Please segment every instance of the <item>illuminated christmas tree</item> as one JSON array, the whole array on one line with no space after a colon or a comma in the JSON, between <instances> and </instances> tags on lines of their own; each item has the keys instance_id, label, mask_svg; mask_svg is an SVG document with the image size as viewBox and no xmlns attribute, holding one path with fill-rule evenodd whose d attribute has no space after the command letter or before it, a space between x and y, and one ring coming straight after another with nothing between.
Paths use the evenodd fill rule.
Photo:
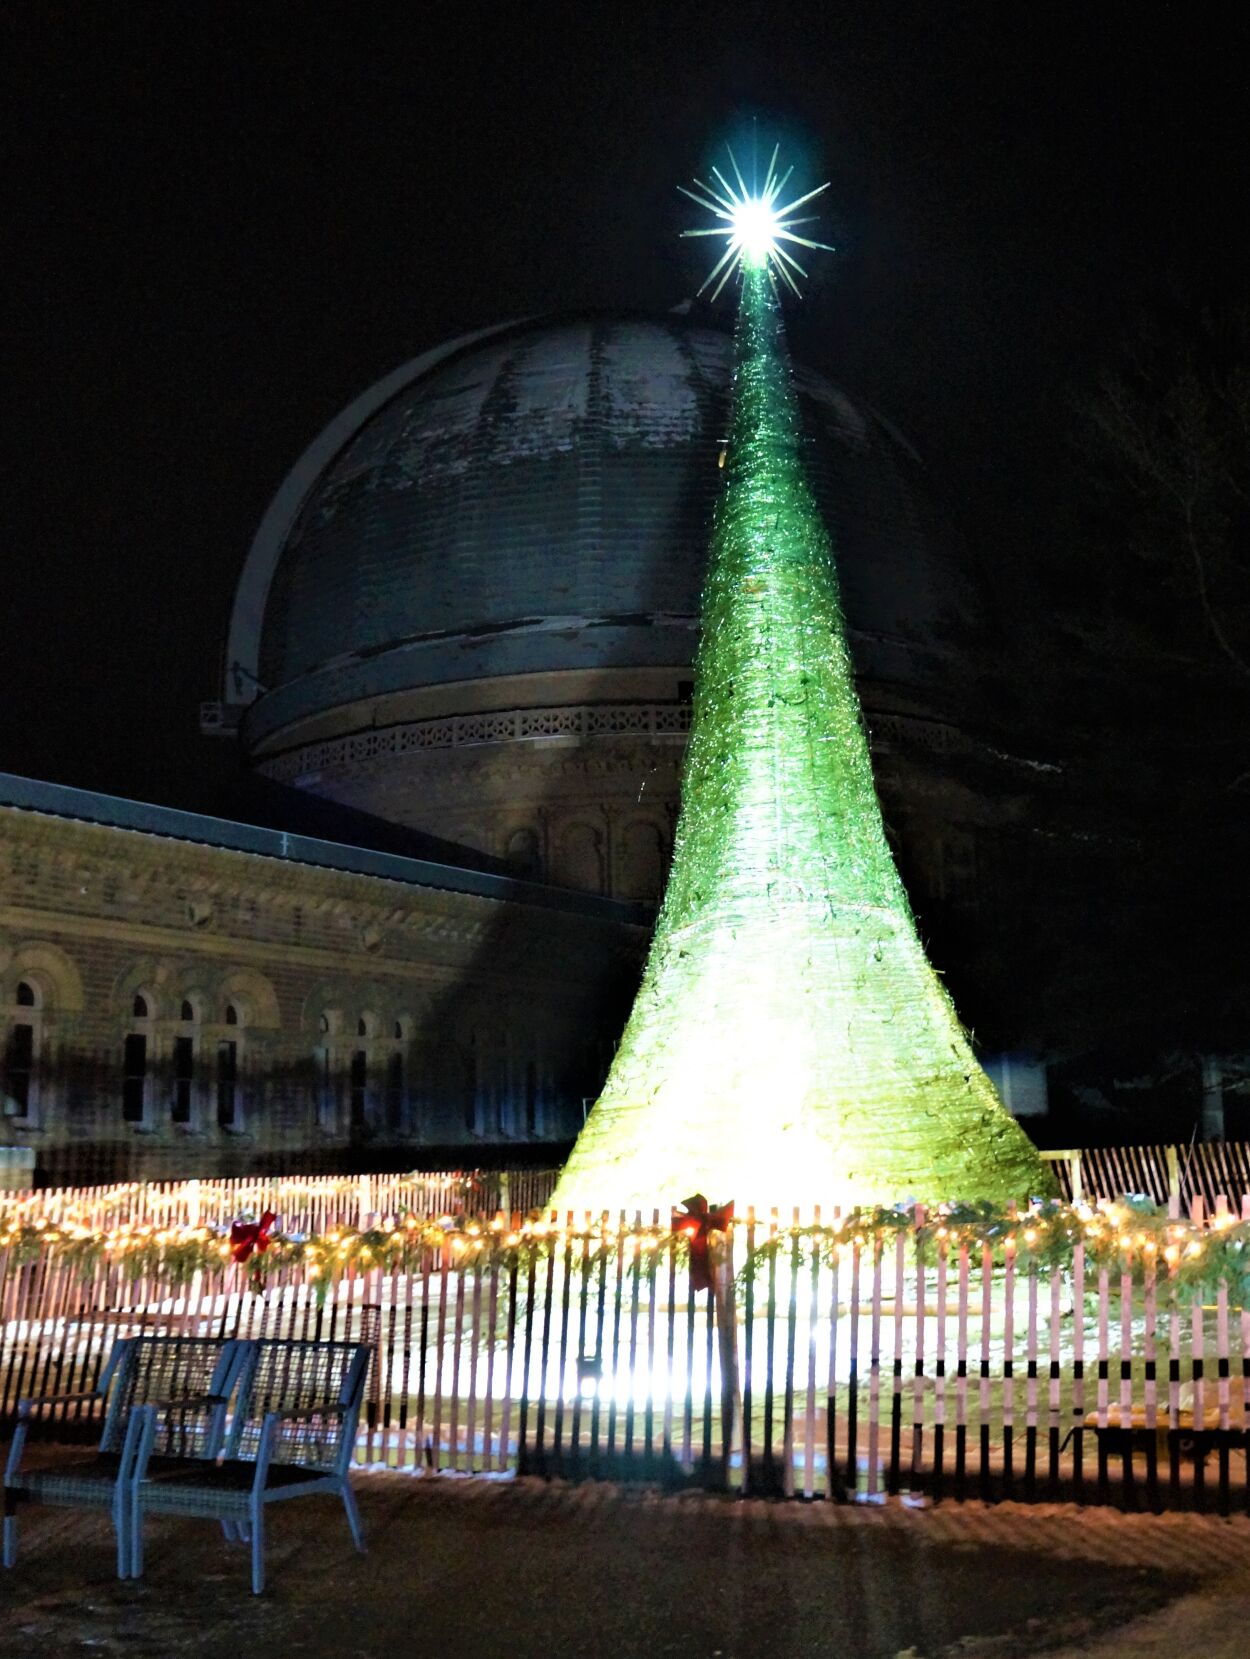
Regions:
<instances>
[{"instance_id":1,"label":"illuminated christmas tree","mask_svg":"<svg viewBox=\"0 0 1250 1659\"><path fill-rule=\"evenodd\" d=\"M786 244L819 245L796 233L794 211L819 191L781 208L775 153L763 191L752 196L734 165L735 188L717 169L699 201L729 244L708 282L741 275L731 430L706 582L692 724L672 869L640 991L607 1080L562 1176L553 1204L562 1210L662 1206L696 1191L743 1206L1009 1200L1051 1190L1041 1161L978 1065L952 1004L925 956L884 832L844 629L831 541L806 475L776 279L804 273Z\"/></svg>"}]
</instances>

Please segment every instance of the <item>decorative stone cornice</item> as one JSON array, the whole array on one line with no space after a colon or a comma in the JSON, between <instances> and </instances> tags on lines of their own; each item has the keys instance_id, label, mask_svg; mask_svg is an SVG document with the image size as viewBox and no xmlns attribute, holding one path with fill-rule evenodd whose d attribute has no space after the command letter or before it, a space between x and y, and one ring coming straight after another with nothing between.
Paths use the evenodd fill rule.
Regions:
<instances>
[{"instance_id":1,"label":"decorative stone cornice","mask_svg":"<svg viewBox=\"0 0 1250 1659\"><path fill-rule=\"evenodd\" d=\"M0 856L0 923L19 937L44 930L87 937L126 937L131 943L167 951L178 948L215 956L227 952L242 959L322 965L328 957L367 960L375 971L421 974L423 962L444 970L452 962L478 958L501 918L515 908L507 900L404 884L376 876L280 862L253 854L12 809L0 809L4 856ZM533 916L545 938L565 931L572 920L557 910L542 910ZM592 918L577 918L577 937L599 934L602 925ZM309 919L319 920L318 938L307 933Z\"/></svg>"},{"instance_id":2,"label":"decorative stone cornice","mask_svg":"<svg viewBox=\"0 0 1250 1659\"><path fill-rule=\"evenodd\" d=\"M328 772L366 772L404 756L462 751L465 775L486 765L493 777L514 776L519 780L533 772L533 762L520 759L526 748L564 752L550 761L561 773L609 776L647 764L646 751L658 743L672 750L675 768L688 738L691 704L626 702L525 708L403 722L301 745L257 762L260 772L278 781L297 782ZM955 724L925 714L874 710L869 715L871 748L881 755L897 748L940 756L982 748ZM635 740L623 753L619 740L599 750L595 739ZM504 762L502 750L512 752Z\"/></svg>"}]
</instances>

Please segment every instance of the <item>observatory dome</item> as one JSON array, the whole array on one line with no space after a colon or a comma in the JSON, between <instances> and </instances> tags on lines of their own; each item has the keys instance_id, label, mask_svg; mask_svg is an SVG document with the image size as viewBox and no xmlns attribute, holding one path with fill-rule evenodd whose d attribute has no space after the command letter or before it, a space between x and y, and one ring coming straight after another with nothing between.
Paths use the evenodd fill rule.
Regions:
<instances>
[{"instance_id":1,"label":"observatory dome","mask_svg":"<svg viewBox=\"0 0 1250 1659\"><path fill-rule=\"evenodd\" d=\"M291 472L258 530L237 594L228 653L226 699L253 763L273 776L510 859L527 873L642 897L664 863L676 798L710 521L717 496L732 377L732 338L703 319L617 315L565 315L506 325L451 342L386 377L334 420ZM952 564L915 454L886 423L801 364L795 370L813 484L832 530L861 694L869 713L935 715L926 686L957 600ZM646 828L642 875L624 854Z\"/></svg>"}]
</instances>

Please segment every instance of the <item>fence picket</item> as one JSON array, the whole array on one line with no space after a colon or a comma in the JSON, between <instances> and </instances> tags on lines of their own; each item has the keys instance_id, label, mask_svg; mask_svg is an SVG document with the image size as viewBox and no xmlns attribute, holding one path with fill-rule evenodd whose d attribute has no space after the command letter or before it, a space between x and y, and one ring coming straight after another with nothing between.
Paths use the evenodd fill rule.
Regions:
<instances>
[{"instance_id":1,"label":"fence picket","mask_svg":"<svg viewBox=\"0 0 1250 1659\"><path fill-rule=\"evenodd\" d=\"M793 1497L795 1492L794 1473L794 1425L795 1403L794 1384L798 1314L798 1293L800 1258L800 1243L798 1233L799 1213L796 1209L793 1219L794 1230L790 1253L790 1283L786 1339L786 1358L783 1399L783 1492L786 1497Z\"/></svg>"},{"instance_id":2,"label":"fence picket","mask_svg":"<svg viewBox=\"0 0 1250 1659\"><path fill-rule=\"evenodd\" d=\"M837 1369L841 1269L841 1250L835 1246L829 1278L829 1333L828 1366L826 1385L826 1425L825 1440L826 1474L825 1487L827 1500L833 1500L846 1496L846 1488L838 1473L837 1435L838 1423L837 1396Z\"/></svg>"},{"instance_id":3,"label":"fence picket","mask_svg":"<svg viewBox=\"0 0 1250 1659\"><path fill-rule=\"evenodd\" d=\"M1058 1498L1060 1487L1060 1461L1063 1436L1061 1411L1062 1387L1061 1352L1063 1272L1058 1266L1051 1266L1049 1273L1049 1319L1047 1417L1048 1443L1047 1487L1051 1498Z\"/></svg>"},{"instance_id":4,"label":"fence picket","mask_svg":"<svg viewBox=\"0 0 1250 1659\"><path fill-rule=\"evenodd\" d=\"M871 1327L869 1366L867 1448L867 1493L870 1498L878 1496L880 1468L879 1453L880 1418L882 1289L883 1271L883 1252L880 1238L873 1241L871 1257L872 1272Z\"/></svg>"},{"instance_id":5,"label":"fence picket","mask_svg":"<svg viewBox=\"0 0 1250 1659\"><path fill-rule=\"evenodd\" d=\"M956 1377L955 1472L955 1489L957 1498L962 1500L966 1495L968 1406L968 1365L970 1274L970 1256L967 1244L961 1241L959 1247L958 1269L959 1275L957 1324Z\"/></svg>"},{"instance_id":6,"label":"fence picket","mask_svg":"<svg viewBox=\"0 0 1250 1659\"><path fill-rule=\"evenodd\" d=\"M1036 1261L1029 1263L1027 1278L1027 1331L1025 1361L1026 1365L1025 1469L1024 1479L1026 1500L1031 1501L1036 1498L1037 1470L1039 1390L1038 1338L1039 1274Z\"/></svg>"},{"instance_id":7,"label":"fence picket","mask_svg":"<svg viewBox=\"0 0 1250 1659\"><path fill-rule=\"evenodd\" d=\"M1003 1284L1003 1310L1002 1407L1001 1418L1002 1440L1002 1479L1004 1496L1012 1497L1014 1484L1014 1344L1015 1246L1009 1238L1005 1246L1005 1262Z\"/></svg>"},{"instance_id":8,"label":"fence picket","mask_svg":"<svg viewBox=\"0 0 1250 1659\"><path fill-rule=\"evenodd\" d=\"M980 1494L984 1500L990 1497L991 1451L991 1344L993 1272L992 1253L988 1244L982 1245L981 1260L981 1333L978 1396L979 1462Z\"/></svg>"},{"instance_id":9,"label":"fence picket","mask_svg":"<svg viewBox=\"0 0 1250 1659\"><path fill-rule=\"evenodd\" d=\"M945 1494L945 1476L947 1312L949 1245L944 1228L938 1242L935 1299L936 1307L934 1347L933 1430L933 1489L935 1501L940 1501Z\"/></svg>"},{"instance_id":10,"label":"fence picket","mask_svg":"<svg viewBox=\"0 0 1250 1659\"><path fill-rule=\"evenodd\" d=\"M848 1494L854 1498L858 1491L859 1342L860 1332L862 1245L860 1238L855 1236L852 1247L851 1299L848 1325L849 1337L847 1432L848 1441L846 1486Z\"/></svg>"},{"instance_id":11,"label":"fence picket","mask_svg":"<svg viewBox=\"0 0 1250 1659\"><path fill-rule=\"evenodd\" d=\"M815 1495L817 1352L820 1295L820 1258L817 1240L812 1238L810 1254L807 1321L808 1325L806 1391L803 1433L803 1496L810 1499ZM814 1216L814 1225L820 1226L820 1210L818 1206ZM795 1279L798 1275L796 1262Z\"/></svg>"},{"instance_id":12,"label":"fence picket","mask_svg":"<svg viewBox=\"0 0 1250 1659\"><path fill-rule=\"evenodd\" d=\"M1134 1447L1133 1418L1133 1308L1134 1296L1132 1275L1127 1271L1121 1274L1119 1288L1120 1310L1120 1356L1119 1419L1121 1430L1121 1471L1122 1487L1126 1504L1133 1506L1135 1474L1133 1461Z\"/></svg>"}]
</instances>

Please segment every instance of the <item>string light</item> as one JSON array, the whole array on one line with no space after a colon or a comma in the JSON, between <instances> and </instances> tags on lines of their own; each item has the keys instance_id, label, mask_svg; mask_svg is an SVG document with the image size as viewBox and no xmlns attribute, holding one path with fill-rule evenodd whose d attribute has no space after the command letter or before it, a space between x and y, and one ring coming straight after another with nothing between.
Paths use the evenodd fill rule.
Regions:
<instances>
[{"instance_id":1,"label":"string light","mask_svg":"<svg viewBox=\"0 0 1250 1659\"><path fill-rule=\"evenodd\" d=\"M604 1257L629 1260L632 1272L649 1272L662 1251L683 1259L689 1245L687 1234L639 1221L537 1216L511 1228L503 1215L432 1220L409 1214L371 1230L336 1227L321 1237L271 1235L268 1249L234 1268L228 1229L193 1225L156 1227L123 1222L108 1230L61 1226L25 1205L18 1221L10 1214L0 1239L7 1263L62 1262L89 1280L101 1262L113 1262L126 1274L188 1283L196 1272L233 1273L261 1288L271 1274L303 1277L322 1294L338 1277L379 1271L425 1271L439 1250L466 1272L511 1264L523 1266L563 1253L576 1271L592 1267ZM946 1205L926 1215L911 1206L848 1211L831 1222L792 1226L748 1212L730 1227L740 1266L778 1256L836 1264L849 1249L879 1258L903 1235L912 1238L922 1261L985 1252L993 1263L1013 1262L1017 1271L1072 1269L1079 1249L1088 1265L1153 1284L1159 1257L1170 1270L1159 1294L1190 1284L1226 1286L1232 1305L1250 1306L1250 1220L1181 1221L1123 1206L1099 1211L1047 1201L1019 1214ZM1133 1229L1101 1225L1113 1217L1134 1217ZM753 1238L753 1250L739 1247Z\"/></svg>"}]
</instances>

